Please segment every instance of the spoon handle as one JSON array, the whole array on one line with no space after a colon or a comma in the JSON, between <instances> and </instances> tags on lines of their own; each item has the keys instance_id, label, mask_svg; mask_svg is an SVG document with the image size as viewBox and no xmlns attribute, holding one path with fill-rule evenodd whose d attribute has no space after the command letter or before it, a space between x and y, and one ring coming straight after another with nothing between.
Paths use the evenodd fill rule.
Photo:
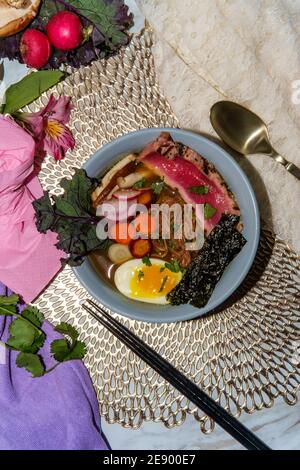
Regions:
<instances>
[{"instance_id":1,"label":"spoon handle","mask_svg":"<svg viewBox=\"0 0 300 470\"><path fill-rule=\"evenodd\" d=\"M288 171L294 176L298 179L300 180L300 168L298 167L294 164L290 162L280 155L278 155L278 154L274 156L275 160L283 165L286 169Z\"/></svg>"},{"instance_id":2,"label":"spoon handle","mask_svg":"<svg viewBox=\"0 0 300 470\"><path fill-rule=\"evenodd\" d=\"M289 172L294 176L300 180L300 168L293 164L294 163L290 163L289 162L288 167L286 167Z\"/></svg>"}]
</instances>

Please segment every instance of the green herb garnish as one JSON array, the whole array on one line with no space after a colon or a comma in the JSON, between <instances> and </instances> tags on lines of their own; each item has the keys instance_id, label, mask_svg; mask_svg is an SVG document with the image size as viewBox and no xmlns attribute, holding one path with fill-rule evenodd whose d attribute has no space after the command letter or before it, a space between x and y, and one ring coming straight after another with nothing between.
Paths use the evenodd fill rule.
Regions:
<instances>
[{"instance_id":1,"label":"green herb garnish","mask_svg":"<svg viewBox=\"0 0 300 470\"><path fill-rule=\"evenodd\" d=\"M209 219L213 217L216 214L217 210L212 206L208 203L205 203L204 208L204 217L205 219Z\"/></svg>"},{"instance_id":2,"label":"green herb garnish","mask_svg":"<svg viewBox=\"0 0 300 470\"><path fill-rule=\"evenodd\" d=\"M134 189L141 189L145 187L146 183L146 179L143 177L142 179L135 183L132 187Z\"/></svg>"},{"instance_id":3,"label":"green herb garnish","mask_svg":"<svg viewBox=\"0 0 300 470\"><path fill-rule=\"evenodd\" d=\"M189 192L199 195L203 195L208 194L209 190L209 186L204 185L201 185L197 186L192 186L188 188Z\"/></svg>"},{"instance_id":4,"label":"green herb garnish","mask_svg":"<svg viewBox=\"0 0 300 470\"><path fill-rule=\"evenodd\" d=\"M165 268L166 268L172 272L177 273L179 273L181 270L181 268L177 260L175 259L171 261L173 262L167 263L165 263Z\"/></svg>"},{"instance_id":5,"label":"green herb garnish","mask_svg":"<svg viewBox=\"0 0 300 470\"><path fill-rule=\"evenodd\" d=\"M141 281L144 277L145 274L144 273L142 270L139 270L138 273L138 280Z\"/></svg>"},{"instance_id":6,"label":"green herb garnish","mask_svg":"<svg viewBox=\"0 0 300 470\"><path fill-rule=\"evenodd\" d=\"M78 341L79 334L73 326L67 323L63 322L55 327L55 331L56 331L68 337L68 339L60 339L54 340L51 344L51 352L54 358L59 362L65 362L71 360L78 359L82 359L86 352L86 347L84 342Z\"/></svg>"},{"instance_id":7,"label":"green herb garnish","mask_svg":"<svg viewBox=\"0 0 300 470\"><path fill-rule=\"evenodd\" d=\"M12 295L8 297L0 296L0 315L6 315L16 316L9 327L10 336L5 344L7 348L17 351L16 363L18 367L24 368L31 373L33 377L40 377L51 371L62 362L75 359L81 359L85 356L86 350L86 346L84 342L78 340L79 334L72 325L62 322L53 329L67 337L52 341L50 346L52 355L57 362L54 366L47 370L39 353L45 342L46 335L42 328L44 320L43 314L35 307L29 305L18 315L17 306L20 298L16 295Z\"/></svg>"},{"instance_id":8,"label":"green herb garnish","mask_svg":"<svg viewBox=\"0 0 300 470\"><path fill-rule=\"evenodd\" d=\"M164 188L164 184L165 185L163 178L162 180L155 182L152 183L151 187L155 195L159 196Z\"/></svg>"},{"instance_id":9,"label":"green herb garnish","mask_svg":"<svg viewBox=\"0 0 300 470\"><path fill-rule=\"evenodd\" d=\"M151 265L152 267L152 263L149 257L150 256L146 256L142 258L143 265L144 263L145 265L150 267Z\"/></svg>"},{"instance_id":10,"label":"green herb garnish","mask_svg":"<svg viewBox=\"0 0 300 470\"><path fill-rule=\"evenodd\" d=\"M163 266L160 268L160 272L163 272L166 268L167 267Z\"/></svg>"},{"instance_id":11,"label":"green herb garnish","mask_svg":"<svg viewBox=\"0 0 300 470\"><path fill-rule=\"evenodd\" d=\"M162 284L159 290L159 294L160 293L163 291L168 279L168 276L165 276L162 282Z\"/></svg>"}]
</instances>

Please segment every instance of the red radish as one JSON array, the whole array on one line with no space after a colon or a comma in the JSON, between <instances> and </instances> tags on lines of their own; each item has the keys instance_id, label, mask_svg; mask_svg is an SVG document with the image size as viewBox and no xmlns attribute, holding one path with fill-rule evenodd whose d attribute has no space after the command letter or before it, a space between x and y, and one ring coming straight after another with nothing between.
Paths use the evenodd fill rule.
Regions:
<instances>
[{"instance_id":1,"label":"red radish","mask_svg":"<svg viewBox=\"0 0 300 470\"><path fill-rule=\"evenodd\" d=\"M142 258L148 255L150 255L152 248L152 244L150 240L148 239L139 239L137 240L132 240L130 243L129 247L133 257L138 258Z\"/></svg>"},{"instance_id":2,"label":"red radish","mask_svg":"<svg viewBox=\"0 0 300 470\"><path fill-rule=\"evenodd\" d=\"M136 215L136 199L131 200L127 202L127 200L122 200L112 199L103 202L98 207L96 212L97 216L105 217L109 220L114 221L125 221L132 216Z\"/></svg>"},{"instance_id":3,"label":"red radish","mask_svg":"<svg viewBox=\"0 0 300 470\"><path fill-rule=\"evenodd\" d=\"M34 29L29 29L24 32L21 38L20 45L20 52L23 60L25 64L29 66L34 68L39 69L46 65L49 60L51 53L51 46L49 41L46 35L38 30Z\"/></svg>"},{"instance_id":4,"label":"red radish","mask_svg":"<svg viewBox=\"0 0 300 470\"><path fill-rule=\"evenodd\" d=\"M113 197L122 200L129 200L137 198L141 193L140 191L128 189L129 190L124 190L116 191L113 195Z\"/></svg>"},{"instance_id":5,"label":"red radish","mask_svg":"<svg viewBox=\"0 0 300 470\"><path fill-rule=\"evenodd\" d=\"M51 43L56 49L65 50L65 51L77 48L82 42L84 38L84 29L81 21L78 15L72 12L66 11L61 11L56 14L51 18L46 27L46 31L49 39Z\"/></svg>"}]
</instances>

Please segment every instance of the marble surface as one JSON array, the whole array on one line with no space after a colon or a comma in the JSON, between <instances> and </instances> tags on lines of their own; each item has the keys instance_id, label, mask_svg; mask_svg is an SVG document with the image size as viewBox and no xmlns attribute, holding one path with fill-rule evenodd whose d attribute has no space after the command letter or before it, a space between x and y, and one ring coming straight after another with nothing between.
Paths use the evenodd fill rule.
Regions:
<instances>
[{"instance_id":1,"label":"marble surface","mask_svg":"<svg viewBox=\"0 0 300 470\"><path fill-rule=\"evenodd\" d=\"M161 25L166 24L167 6L172 4L176 12L176 4L183 3L176 0L167 0L163 2L148 0L139 0L139 6L143 9L143 14L138 8L134 0L126 0L134 12L136 21L134 31L138 31L143 26L144 20L144 15L157 31L157 41L154 53L162 89L171 103L181 122L183 127L205 130L211 132L207 122L201 113L207 113L207 105L219 96L218 92L212 87L207 87L197 72L187 60L190 38L186 38L184 54L181 49L184 37L180 37L180 32L173 33L169 25L165 32L160 30ZM178 428L168 429L159 423L150 422L144 423L139 430L132 430L123 428L119 425L102 422L103 429L113 449L180 450L223 449L237 449L242 448L222 430L219 426L209 435L202 434L198 423L192 416L188 416L184 424ZM290 407L279 398L271 409L266 409L251 415L243 414L240 419L247 426L251 429L270 446L275 449L300 449L300 403ZM27 71L24 67L14 63L5 63L5 79L0 86L0 99L6 86L21 77ZM268 172L275 171L278 178L287 178L281 172L281 168L275 170L270 163L266 163ZM282 1L297 13L297 3L292 0ZM196 120L192 110L196 103L199 108L199 115ZM291 24L293 24L293 11L291 10ZM209 98L203 106L203 97ZM175 14L181 16L183 8ZM199 12L197 8L194 15L199 16ZM207 1L201 0L202 7ZM197 96L192 92L197 88ZM298 136L297 144L299 149L300 143ZM170 81L169 72L173 75ZM183 98L178 101L178 95ZM235 3L229 0L228 4ZM299 239L299 230L296 235ZM176 18L175 25L179 23ZM175 50L173 46L176 39ZM300 80L300 69L298 77Z\"/></svg>"},{"instance_id":2,"label":"marble surface","mask_svg":"<svg viewBox=\"0 0 300 470\"><path fill-rule=\"evenodd\" d=\"M103 429L110 443L112 449L119 450L202 450L239 450L243 448L240 445L218 426L215 429L210 435L204 435L199 428L199 424L192 416L188 416L185 422L182 426L171 429L167 429L160 423L156 423L150 422L146 423L138 430L125 429L118 425L113 425L103 422ZM271 409L257 412L251 415L243 414L240 420L263 440L273 449L285 449L300 450L300 403L291 407L286 405L282 400L278 400Z\"/></svg>"}]
</instances>

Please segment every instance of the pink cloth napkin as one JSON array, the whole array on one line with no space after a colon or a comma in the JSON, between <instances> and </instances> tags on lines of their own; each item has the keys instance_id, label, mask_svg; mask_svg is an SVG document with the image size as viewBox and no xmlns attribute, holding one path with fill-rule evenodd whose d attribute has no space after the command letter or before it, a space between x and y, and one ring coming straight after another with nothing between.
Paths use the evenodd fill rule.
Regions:
<instances>
[{"instance_id":1,"label":"pink cloth napkin","mask_svg":"<svg viewBox=\"0 0 300 470\"><path fill-rule=\"evenodd\" d=\"M34 157L35 143L31 136L27 133L10 118L0 115L0 280L12 290L22 296L25 302L31 302L45 287L59 270L61 266L60 259L66 255L54 246L57 240L54 233L41 234L37 231L34 220L34 212L31 202L44 194L37 177L34 173Z\"/></svg>"}]
</instances>

